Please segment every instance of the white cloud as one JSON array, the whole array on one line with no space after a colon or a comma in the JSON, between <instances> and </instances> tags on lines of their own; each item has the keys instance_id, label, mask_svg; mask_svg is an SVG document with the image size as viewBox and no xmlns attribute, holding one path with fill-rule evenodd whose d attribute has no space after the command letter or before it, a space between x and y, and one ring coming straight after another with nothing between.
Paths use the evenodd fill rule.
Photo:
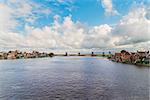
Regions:
<instances>
[{"instance_id":1,"label":"white cloud","mask_svg":"<svg viewBox=\"0 0 150 100\"><path fill-rule=\"evenodd\" d=\"M79 22L75 23L72 21L70 16L66 17L65 16L63 23L59 23L56 19L57 24L55 23L54 25L50 26L46 26L40 29L41 28L35 28L27 26L26 27L26 35L22 35L19 33L6 33L0 32L0 47L4 48L5 47L14 47L18 48L20 47L39 48L73 48L79 48L82 41L84 35L83 34L83 29L80 27ZM57 27L58 26L60 27ZM9 40L11 41L8 41Z\"/></svg>"},{"instance_id":2,"label":"white cloud","mask_svg":"<svg viewBox=\"0 0 150 100\"><path fill-rule=\"evenodd\" d=\"M106 24L97 26L94 27L89 30L88 35L87 33L84 39L83 44L82 44L84 48L96 48L111 47L112 45L110 41L111 39L111 29L112 29L109 25Z\"/></svg>"},{"instance_id":3,"label":"white cloud","mask_svg":"<svg viewBox=\"0 0 150 100\"><path fill-rule=\"evenodd\" d=\"M108 15L118 15L119 14L118 11L114 9L113 5L112 0L101 0L101 3L105 11L105 14Z\"/></svg>"},{"instance_id":4,"label":"white cloud","mask_svg":"<svg viewBox=\"0 0 150 100\"><path fill-rule=\"evenodd\" d=\"M6 5L4 4L0 4L0 31L5 31L6 32L7 31L8 33L8 30L15 28L18 24L16 20L14 20L14 19L11 15L16 12L13 11L13 10Z\"/></svg>"},{"instance_id":5,"label":"white cloud","mask_svg":"<svg viewBox=\"0 0 150 100\"><path fill-rule=\"evenodd\" d=\"M1 32L0 33L0 46L1 48L5 48L9 47L7 48L17 47L21 47L25 45L24 38L24 36L20 34L16 33L8 32L9 33Z\"/></svg>"},{"instance_id":6,"label":"white cloud","mask_svg":"<svg viewBox=\"0 0 150 100\"><path fill-rule=\"evenodd\" d=\"M76 22L74 23L71 18L71 16L66 16L68 17L64 17L64 19L63 23L58 22L57 18L56 20L55 18L55 23L51 26L46 26L40 29L41 28L35 28L28 26L26 26L26 35L22 35L18 33L9 33L5 34L5 33L0 34L0 39L1 43L0 47L4 48L6 44L7 46L8 47L19 47L40 48L65 48L69 49L80 48L88 48L104 47L106 41L110 39L110 37L108 36L112 28L107 25L96 26L92 28L93 29L87 31L84 27L80 22ZM103 42L103 44L101 43L97 43L99 42ZM10 40L12 41L8 41L8 39ZM91 44L92 46L89 45Z\"/></svg>"},{"instance_id":7,"label":"white cloud","mask_svg":"<svg viewBox=\"0 0 150 100\"><path fill-rule=\"evenodd\" d=\"M33 22L35 19L36 21L36 17L34 16L32 11L33 11L34 6L38 6L36 4L32 3L27 0L19 1L21 0L8 0L7 3L4 4L6 5L15 12L11 15L15 18L23 18L26 22L30 21L28 22ZM30 20L32 19L32 21Z\"/></svg>"},{"instance_id":8,"label":"white cloud","mask_svg":"<svg viewBox=\"0 0 150 100\"><path fill-rule=\"evenodd\" d=\"M14 19L13 14L16 10L12 10L8 5L0 4L0 24L0 48L32 48L38 48L69 49L78 49L99 48L114 48L124 46L132 48L147 48L150 43L150 32L149 28L150 24L150 20L147 16L148 10L143 6L141 6L137 8L132 8L127 15L124 16L116 26L112 27L107 24L106 24L95 26L88 28L84 26L85 25L78 21L77 22L73 22L71 16L66 16L62 21L60 16L58 15L54 16L54 23L49 26L46 26L42 28L35 28L31 26L26 25L25 30L26 34L11 32L11 29L15 28L18 24L16 20ZM27 9L25 10L27 11L23 12L17 11L24 16L28 16L28 15L32 14L32 9Z\"/></svg>"},{"instance_id":9,"label":"white cloud","mask_svg":"<svg viewBox=\"0 0 150 100\"><path fill-rule=\"evenodd\" d=\"M32 23L31 24L35 22L40 16L38 16L38 14L49 15L51 12L51 10L43 7L43 6L40 5L28 0L22 0L24 1L18 0L8 0L5 2L0 2L0 28L1 32L3 30L8 31L12 30L11 31L15 29L17 27L15 26L20 26L20 24L28 23ZM21 19L21 23L20 21L19 19Z\"/></svg>"},{"instance_id":10,"label":"white cloud","mask_svg":"<svg viewBox=\"0 0 150 100\"><path fill-rule=\"evenodd\" d=\"M3 32L3 31L6 32L10 31L10 32L16 28L19 24L19 22L15 19L21 17L25 18L26 21L27 19L27 15L30 15L32 10L32 6L27 3L24 1L22 2L18 0L10 0L12 1L7 1L7 3L0 3L0 24L1 22L0 27L0 31ZM30 20L32 18L31 16Z\"/></svg>"},{"instance_id":11,"label":"white cloud","mask_svg":"<svg viewBox=\"0 0 150 100\"><path fill-rule=\"evenodd\" d=\"M137 43L150 41L150 21L146 16L146 15L148 12L148 11L144 6L140 6L140 7L137 8L137 7L132 8L130 12L129 11L128 15L124 16L120 22L115 28L113 32L114 35L118 36L120 40L117 43L116 41L116 45L120 45L133 44L137 44Z\"/></svg>"}]
</instances>

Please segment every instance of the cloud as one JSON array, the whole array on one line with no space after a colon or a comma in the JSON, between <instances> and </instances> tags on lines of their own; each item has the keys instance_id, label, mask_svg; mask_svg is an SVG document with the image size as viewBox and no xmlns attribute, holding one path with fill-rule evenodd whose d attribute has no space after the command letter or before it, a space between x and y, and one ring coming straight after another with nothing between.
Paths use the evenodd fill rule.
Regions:
<instances>
[{"instance_id":1,"label":"cloud","mask_svg":"<svg viewBox=\"0 0 150 100\"><path fill-rule=\"evenodd\" d=\"M20 19L20 18L27 22L32 22L36 20L36 15L35 17L33 13L32 10L33 12L33 7L37 5L33 3L32 3L27 0L22 1L18 0L8 0L7 3L5 3L6 6L13 10L13 13L10 15L16 20L17 19ZM19 24L19 20L18 21Z\"/></svg>"},{"instance_id":2,"label":"cloud","mask_svg":"<svg viewBox=\"0 0 150 100\"><path fill-rule=\"evenodd\" d=\"M38 16L41 14L45 15L49 15L51 12L51 10L47 8L45 8L42 6L38 4L37 4L34 2L27 0L19 1L21 0L8 0L5 2L0 2L0 23L3 23L1 24L0 25L0 30L6 31L10 31L15 30L17 26L21 26L21 24L27 24L25 23L32 24L36 21L36 20L40 18L42 16Z\"/></svg>"},{"instance_id":3,"label":"cloud","mask_svg":"<svg viewBox=\"0 0 150 100\"><path fill-rule=\"evenodd\" d=\"M115 28L112 33L117 36L120 40L114 44L119 45L135 44L139 43L146 42L150 41L150 31L149 29L150 25L150 21L146 16L148 12L148 10L143 6L140 6L132 8L128 14L122 18L118 24Z\"/></svg>"},{"instance_id":4,"label":"cloud","mask_svg":"<svg viewBox=\"0 0 150 100\"><path fill-rule=\"evenodd\" d=\"M12 15L14 13L15 13L13 10L6 5L4 4L0 4L0 31L7 31L8 33L8 30L13 29L19 24L17 22Z\"/></svg>"},{"instance_id":5,"label":"cloud","mask_svg":"<svg viewBox=\"0 0 150 100\"><path fill-rule=\"evenodd\" d=\"M82 49L103 48L116 48L120 47L141 48L147 48L150 43L150 31L148 27L150 26L150 19L148 18L149 14L149 10L144 6L133 7L129 12L127 15L123 16L119 23L118 22L116 26L111 26L107 24L103 24L91 27L87 27L82 23L78 21L74 22L71 15L63 18L61 16L57 15L54 16L54 22L50 25L45 25L45 26L41 28L30 26L27 24L25 25L25 29L24 33L20 32L14 32L10 30L14 29L17 25L18 27L18 21L15 19L17 16L20 17L28 18L29 15L32 15L34 11L32 7L29 9L24 8L26 7L22 7L27 10L23 12L19 10L15 10L13 9L8 5L4 4L0 4L0 23L1 21L0 28L0 48L14 48L18 49L23 48L40 48L61 49ZM22 5L22 4L15 3L17 5L15 6ZM19 12L14 16L15 11ZM32 4L27 5L31 7ZM33 14L33 19L35 17ZM21 7L23 6L19 6L19 8ZM32 17L29 17L30 18L32 19ZM16 2L16 0L13 1Z\"/></svg>"},{"instance_id":6,"label":"cloud","mask_svg":"<svg viewBox=\"0 0 150 100\"><path fill-rule=\"evenodd\" d=\"M112 0L101 0L102 7L104 8L106 16L107 15L118 15L119 14L117 10L114 9L113 5Z\"/></svg>"},{"instance_id":7,"label":"cloud","mask_svg":"<svg viewBox=\"0 0 150 100\"><path fill-rule=\"evenodd\" d=\"M98 48L111 47L112 45L110 41L111 39L111 29L112 29L109 25L105 24L103 25L95 26L91 28L88 32L88 35L87 33L82 44L83 47L86 48Z\"/></svg>"},{"instance_id":8,"label":"cloud","mask_svg":"<svg viewBox=\"0 0 150 100\"><path fill-rule=\"evenodd\" d=\"M82 43L83 36L83 30L81 26L80 28L80 23L78 22L74 23L71 18L72 17L69 16L65 17L63 23L59 23L56 19L55 22L52 26L46 26L40 29L41 28L35 28L28 26L26 26L26 35L23 35L19 33L6 33L0 32L0 47L5 48L6 46L9 47L14 47L18 48L22 47L33 48L68 48L78 48L80 47L80 43ZM11 41L8 41L9 40Z\"/></svg>"},{"instance_id":9,"label":"cloud","mask_svg":"<svg viewBox=\"0 0 150 100\"><path fill-rule=\"evenodd\" d=\"M21 47L28 48L54 48L52 49L59 48L72 49L91 48L104 47L109 46L107 45L105 46L106 40L107 42L110 38L109 34L111 30L111 27L108 25L104 25L96 26L90 29L86 29L82 23L78 22L73 22L71 18L71 16L64 17L64 19L62 23L59 22L58 17L57 15L55 18L54 24L50 26L46 26L42 28L35 28L28 26L26 26L26 35L23 35L19 33L6 33L8 34L2 33L0 35L0 40L1 42L0 47L4 48L5 46L10 47L23 48ZM10 41L7 40L9 39ZM108 41L107 43L109 43Z\"/></svg>"}]
</instances>

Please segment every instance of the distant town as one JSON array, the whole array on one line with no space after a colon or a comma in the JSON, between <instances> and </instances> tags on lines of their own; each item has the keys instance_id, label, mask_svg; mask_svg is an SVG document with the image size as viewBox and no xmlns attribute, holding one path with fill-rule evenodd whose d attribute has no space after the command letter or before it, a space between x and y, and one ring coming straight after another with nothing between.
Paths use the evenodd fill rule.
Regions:
<instances>
[{"instance_id":1,"label":"distant town","mask_svg":"<svg viewBox=\"0 0 150 100\"><path fill-rule=\"evenodd\" d=\"M44 53L46 52L41 53L37 51L29 52L31 53L27 52L22 52L18 50L14 50L16 51L2 52L0 52L0 59L15 59L28 58L38 58L47 57L51 57L55 55L52 53Z\"/></svg>"},{"instance_id":2,"label":"distant town","mask_svg":"<svg viewBox=\"0 0 150 100\"><path fill-rule=\"evenodd\" d=\"M122 63L133 64L137 65L150 66L150 55L149 51L141 51L133 52L129 52L125 50L122 50L121 52L109 55L108 58L109 59L113 61Z\"/></svg>"},{"instance_id":3,"label":"distant town","mask_svg":"<svg viewBox=\"0 0 150 100\"><path fill-rule=\"evenodd\" d=\"M129 52L125 50L123 50L120 52L115 53L113 54L110 52L107 53L109 54L105 54L105 52L102 52L102 54L94 54L94 52L92 52L89 54L81 54L80 52L76 54L68 54L67 52L63 54L59 54L49 53L42 52L42 53L37 51L33 51L29 53L30 52L22 52L18 50L14 50L16 51L0 52L0 60L5 59L20 59L35 58L51 57L56 56L94 56L107 57L109 60L121 63L134 64L148 66L150 66L150 55L149 51L141 51L133 52Z\"/></svg>"},{"instance_id":4,"label":"distant town","mask_svg":"<svg viewBox=\"0 0 150 100\"><path fill-rule=\"evenodd\" d=\"M1 52L0 53L0 60L9 59L19 59L34 58L41 58L46 57L61 56L102 56L102 55L98 54L94 54L94 52L91 52L91 54L81 54L80 52L76 54L73 54L66 52L63 54L58 54L50 53L42 52L42 53L38 51L26 52L22 52L18 50L14 50L16 51ZM103 54L103 56L106 56L104 53Z\"/></svg>"}]
</instances>

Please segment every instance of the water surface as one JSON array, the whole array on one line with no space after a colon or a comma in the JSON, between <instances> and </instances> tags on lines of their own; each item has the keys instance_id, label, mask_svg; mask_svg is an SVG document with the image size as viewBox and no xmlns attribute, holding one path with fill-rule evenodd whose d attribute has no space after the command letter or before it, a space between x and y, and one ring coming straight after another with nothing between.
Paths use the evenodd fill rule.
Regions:
<instances>
[{"instance_id":1,"label":"water surface","mask_svg":"<svg viewBox=\"0 0 150 100\"><path fill-rule=\"evenodd\" d=\"M52 58L29 59L9 60L1 60L0 63L0 100L149 100L149 67L141 67L112 62L104 58L96 57L54 57Z\"/></svg>"}]
</instances>

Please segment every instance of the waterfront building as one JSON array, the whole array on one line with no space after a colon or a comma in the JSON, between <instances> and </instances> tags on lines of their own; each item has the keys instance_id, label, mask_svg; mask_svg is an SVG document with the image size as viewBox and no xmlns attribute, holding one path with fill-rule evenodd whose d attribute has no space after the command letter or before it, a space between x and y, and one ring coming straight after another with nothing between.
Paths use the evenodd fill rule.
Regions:
<instances>
[{"instance_id":1,"label":"waterfront building","mask_svg":"<svg viewBox=\"0 0 150 100\"><path fill-rule=\"evenodd\" d=\"M40 54L38 51L33 51L31 55L33 58L38 58Z\"/></svg>"},{"instance_id":2,"label":"waterfront building","mask_svg":"<svg viewBox=\"0 0 150 100\"><path fill-rule=\"evenodd\" d=\"M147 60L148 60L149 51L137 51L137 55L139 55L140 64L141 63L145 63L146 61Z\"/></svg>"},{"instance_id":3,"label":"waterfront building","mask_svg":"<svg viewBox=\"0 0 150 100\"><path fill-rule=\"evenodd\" d=\"M139 60L139 55L135 52L131 52L131 58L130 56L131 62L131 63L136 64Z\"/></svg>"},{"instance_id":4,"label":"waterfront building","mask_svg":"<svg viewBox=\"0 0 150 100\"><path fill-rule=\"evenodd\" d=\"M115 53L114 57L115 59L115 61L120 62L121 62L121 53Z\"/></svg>"},{"instance_id":5,"label":"waterfront building","mask_svg":"<svg viewBox=\"0 0 150 100\"><path fill-rule=\"evenodd\" d=\"M8 57L7 56L6 54L8 54L4 52L0 52L0 59L4 59Z\"/></svg>"},{"instance_id":6,"label":"waterfront building","mask_svg":"<svg viewBox=\"0 0 150 100\"><path fill-rule=\"evenodd\" d=\"M148 57L146 56L149 55L149 51L137 51L137 53L140 57L140 59Z\"/></svg>"},{"instance_id":7,"label":"waterfront building","mask_svg":"<svg viewBox=\"0 0 150 100\"><path fill-rule=\"evenodd\" d=\"M121 61L125 63L127 62L131 62L131 58L130 60L131 56L130 53L124 50L122 50L121 53Z\"/></svg>"},{"instance_id":8,"label":"waterfront building","mask_svg":"<svg viewBox=\"0 0 150 100\"><path fill-rule=\"evenodd\" d=\"M38 53L38 56L41 57L48 57L48 54L43 52L44 53Z\"/></svg>"},{"instance_id":9,"label":"waterfront building","mask_svg":"<svg viewBox=\"0 0 150 100\"><path fill-rule=\"evenodd\" d=\"M148 54L145 60L146 65L147 64L150 64L150 54Z\"/></svg>"},{"instance_id":10,"label":"waterfront building","mask_svg":"<svg viewBox=\"0 0 150 100\"><path fill-rule=\"evenodd\" d=\"M24 52L20 52L17 50L13 51L9 51L8 53L2 52L0 52L0 59L15 59L28 58L34 58L47 57L51 57L55 55L52 53L48 53L50 54L43 52L44 53L37 52L39 51L34 51L31 53Z\"/></svg>"},{"instance_id":11,"label":"waterfront building","mask_svg":"<svg viewBox=\"0 0 150 100\"><path fill-rule=\"evenodd\" d=\"M125 63L140 64L149 64L150 62L150 56L149 51L142 51L132 52L130 53L124 50L123 50L119 53L115 53L115 55L110 56L112 57L107 57L113 61Z\"/></svg>"},{"instance_id":12,"label":"waterfront building","mask_svg":"<svg viewBox=\"0 0 150 100\"><path fill-rule=\"evenodd\" d=\"M18 52L17 50L13 51L9 51L7 57L7 59L16 59Z\"/></svg>"}]
</instances>

